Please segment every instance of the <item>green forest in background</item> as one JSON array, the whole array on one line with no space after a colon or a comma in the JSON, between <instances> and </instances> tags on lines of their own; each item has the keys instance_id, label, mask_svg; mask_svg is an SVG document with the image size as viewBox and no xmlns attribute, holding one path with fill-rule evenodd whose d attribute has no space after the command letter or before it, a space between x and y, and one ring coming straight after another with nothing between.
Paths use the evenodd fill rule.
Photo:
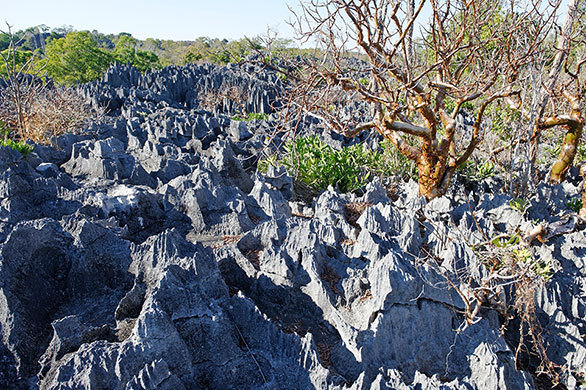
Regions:
<instances>
[{"instance_id":1,"label":"green forest in background","mask_svg":"<svg viewBox=\"0 0 586 390\"><path fill-rule=\"evenodd\" d=\"M123 32L116 34L104 34L97 31L76 31L68 26L50 29L45 24L10 33L5 31L0 34L0 51L9 63L9 67L18 72L28 63L26 72L47 75L59 84L70 85L87 82L100 78L111 63L131 64L141 71L147 71L173 65L182 65L193 62L209 62L221 65L241 61L256 49L262 47L260 38L232 40L204 37L200 37L192 41L178 41L149 38L142 40L134 38L131 34ZM292 54L300 53L305 50L295 48L291 39L277 39L272 42L274 49L286 50ZM0 69L0 77L7 77L7 67L3 65ZM16 50L8 50L12 42Z\"/></svg>"}]
</instances>

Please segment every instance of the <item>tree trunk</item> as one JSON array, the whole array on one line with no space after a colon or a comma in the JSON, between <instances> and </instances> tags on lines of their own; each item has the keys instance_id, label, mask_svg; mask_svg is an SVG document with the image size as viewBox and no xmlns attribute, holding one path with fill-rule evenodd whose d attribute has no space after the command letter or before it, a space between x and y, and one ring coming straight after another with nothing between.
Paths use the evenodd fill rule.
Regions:
<instances>
[{"instance_id":1,"label":"tree trunk","mask_svg":"<svg viewBox=\"0 0 586 390\"><path fill-rule=\"evenodd\" d=\"M411 26L405 38L405 43L406 47L407 57L406 61L408 65L412 64L414 55L413 44L413 26ZM406 13L408 21L413 19L415 10L415 0L407 0L407 8Z\"/></svg>"},{"instance_id":2,"label":"tree trunk","mask_svg":"<svg viewBox=\"0 0 586 390\"><path fill-rule=\"evenodd\" d=\"M572 165L575 157L582 133L584 123L582 121L565 126L567 130L561 149L560 154L557 160L552 166L550 174L550 182L552 183L559 184L564 179L567 172Z\"/></svg>"},{"instance_id":3,"label":"tree trunk","mask_svg":"<svg viewBox=\"0 0 586 390\"><path fill-rule=\"evenodd\" d=\"M584 182L582 190L582 209L580 209L580 217L582 217L582 219L586 220L586 163L582 163L582 165L580 168L580 174L584 180Z\"/></svg>"},{"instance_id":4,"label":"tree trunk","mask_svg":"<svg viewBox=\"0 0 586 390\"><path fill-rule=\"evenodd\" d=\"M419 195L425 197L428 201L445 194L449 185L450 178L451 176L448 171L449 169L445 162L437 156L431 145L423 145L421 154L416 162L418 171Z\"/></svg>"},{"instance_id":5,"label":"tree trunk","mask_svg":"<svg viewBox=\"0 0 586 390\"><path fill-rule=\"evenodd\" d=\"M545 90L542 90L539 102L537 116L535 123L539 123L542 119L545 112L545 108L550 98L549 91L553 89L562 70L565 61L570 51L571 35L577 13L578 3L582 0L569 0L564 22L557 43L557 51L546 84ZM542 129L538 126L534 126L532 133L530 137L529 156L531 169L534 169L539 147L541 131Z\"/></svg>"}]
</instances>

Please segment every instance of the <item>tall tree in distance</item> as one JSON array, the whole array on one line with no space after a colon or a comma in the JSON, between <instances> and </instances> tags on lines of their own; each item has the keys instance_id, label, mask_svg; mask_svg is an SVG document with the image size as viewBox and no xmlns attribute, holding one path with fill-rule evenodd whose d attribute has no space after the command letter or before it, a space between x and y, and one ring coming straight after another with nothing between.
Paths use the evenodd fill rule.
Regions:
<instances>
[{"instance_id":1,"label":"tall tree in distance","mask_svg":"<svg viewBox=\"0 0 586 390\"><path fill-rule=\"evenodd\" d=\"M114 59L118 62L123 64L127 63L136 67L140 71L142 72L160 68L161 66L158 56L154 52L137 49L138 43L137 39L128 34L121 34L116 43L113 52Z\"/></svg>"},{"instance_id":2,"label":"tall tree in distance","mask_svg":"<svg viewBox=\"0 0 586 390\"><path fill-rule=\"evenodd\" d=\"M46 50L47 64L46 69L48 73L56 82L68 85L73 85L79 82L83 83L94 80L99 78L114 60L113 56L107 51L100 48L95 40L93 40L89 32L85 31L70 32L63 38L56 39L49 42L46 46Z\"/></svg>"}]
</instances>

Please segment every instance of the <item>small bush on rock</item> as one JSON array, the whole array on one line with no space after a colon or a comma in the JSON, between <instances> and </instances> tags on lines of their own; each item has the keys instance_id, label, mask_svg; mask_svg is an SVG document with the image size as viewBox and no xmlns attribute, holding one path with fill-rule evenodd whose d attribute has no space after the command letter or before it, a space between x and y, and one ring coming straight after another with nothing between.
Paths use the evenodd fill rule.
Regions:
<instances>
[{"instance_id":1,"label":"small bush on rock","mask_svg":"<svg viewBox=\"0 0 586 390\"><path fill-rule=\"evenodd\" d=\"M219 112L236 113L240 114L245 112L245 106L247 98L246 92L240 86L233 86L223 85L216 89L212 89L208 91L200 97L200 107L208 111L215 112Z\"/></svg>"},{"instance_id":2,"label":"small bush on rock","mask_svg":"<svg viewBox=\"0 0 586 390\"><path fill-rule=\"evenodd\" d=\"M360 143L337 151L323 142L316 136L297 138L293 141L287 142L284 147L284 156L279 160L274 157L270 157L260 161L258 167L261 172L266 171L267 165L283 165L291 175L308 185L313 191L321 191L332 185L343 192L351 192L359 189L366 185L372 176L387 177L399 175L404 178L411 178L416 177L415 165L401 155L387 142L380 143L380 150L370 150Z\"/></svg>"},{"instance_id":3,"label":"small bush on rock","mask_svg":"<svg viewBox=\"0 0 586 390\"><path fill-rule=\"evenodd\" d=\"M33 151L34 146L24 143L25 142L14 141L8 137L10 130L5 124L4 122L0 121L0 134L3 136L0 139L0 146L7 146L19 152L23 155L26 155Z\"/></svg>"},{"instance_id":4,"label":"small bush on rock","mask_svg":"<svg viewBox=\"0 0 586 390\"><path fill-rule=\"evenodd\" d=\"M494 176L496 172L495 171L495 166L491 161L486 161L483 163L478 163L472 160L469 160L462 165L458 170L466 179L473 181L480 181Z\"/></svg>"},{"instance_id":5,"label":"small bush on rock","mask_svg":"<svg viewBox=\"0 0 586 390\"><path fill-rule=\"evenodd\" d=\"M22 141L29 140L45 144L49 143L52 137L68 133L78 132L91 122L101 120L104 114L104 109L93 109L77 89L68 87L42 88L27 89L26 104L20 104L12 98L10 87L0 92L0 118L11 131L8 135Z\"/></svg>"},{"instance_id":6,"label":"small bush on rock","mask_svg":"<svg viewBox=\"0 0 586 390\"><path fill-rule=\"evenodd\" d=\"M581 199L578 197L574 198L572 198L568 203L567 201L567 206L574 211L578 213L582 209L583 205L582 199Z\"/></svg>"},{"instance_id":7,"label":"small bush on rock","mask_svg":"<svg viewBox=\"0 0 586 390\"><path fill-rule=\"evenodd\" d=\"M77 88L65 87L54 87L41 72L43 69L38 67L33 56L20 66L14 66L18 51L9 30L10 47L0 54L2 60L5 79L0 84L0 120L3 124L1 129L4 140L4 145L18 145L19 150L26 151L29 147L23 142L30 140L39 143L49 143L51 138L65 133L76 132L91 122L99 120L105 112L91 108Z\"/></svg>"},{"instance_id":8,"label":"small bush on rock","mask_svg":"<svg viewBox=\"0 0 586 390\"><path fill-rule=\"evenodd\" d=\"M244 117L238 115L233 117L232 119L238 121L250 121L254 120L267 121L268 119L268 114L264 113L248 113L248 115Z\"/></svg>"},{"instance_id":9,"label":"small bush on rock","mask_svg":"<svg viewBox=\"0 0 586 390\"><path fill-rule=\"evenodd\" d=\"M357 189L365 185L370 175L363 167L364 155L360 153L362 148L344 148L339 151L333 150L330 146L325 144L316 137L298 138L285 145L285 156L280 163L285 166L289 173L306 183L314 190L322 190L331 185L338 188L344 192L349 192Z\"/></svg>"}]
</instances>

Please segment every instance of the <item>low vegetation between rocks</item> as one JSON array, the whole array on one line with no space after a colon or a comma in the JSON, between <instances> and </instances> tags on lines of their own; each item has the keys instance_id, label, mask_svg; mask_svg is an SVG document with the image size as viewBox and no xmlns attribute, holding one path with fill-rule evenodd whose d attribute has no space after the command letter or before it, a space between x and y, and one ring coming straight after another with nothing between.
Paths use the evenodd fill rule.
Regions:
<instances>
[{"instance_id":1,"label":"low vegetation between rocks","mask_svg":"<svg viewBox=\"0 0 586 390\"><path fill-rule=\"evenodd\" d=\"M408 389L412 388L579 389L585 382L586 190L586 156L581 141L583 84L582 1L570 1L559 37L547 17L559 14L558 8L514 10L474 1L453 9L450 3L432 3L432 30L420 41L409 32L422 9L404 3L335 1L306 3L297 25L308 36L326 32L325 48L294 59L257 42L241 63L222 66L198 62L143 72L129 64L112 64L99 79L73 87L55 85L41 75L17 72L0 81L0 388L185 389ZM364 53L342 51L336 38L339 25L350 28ZM474 75L468 68L501 58L504 72ZM367 31L365 22L372 13L398 30ZM519 90L539 64L548 84ZM526 105L529 94L543 104L539 112ZM537 47L520 47L527 30Z\"/></svg>"}]
</instances>

